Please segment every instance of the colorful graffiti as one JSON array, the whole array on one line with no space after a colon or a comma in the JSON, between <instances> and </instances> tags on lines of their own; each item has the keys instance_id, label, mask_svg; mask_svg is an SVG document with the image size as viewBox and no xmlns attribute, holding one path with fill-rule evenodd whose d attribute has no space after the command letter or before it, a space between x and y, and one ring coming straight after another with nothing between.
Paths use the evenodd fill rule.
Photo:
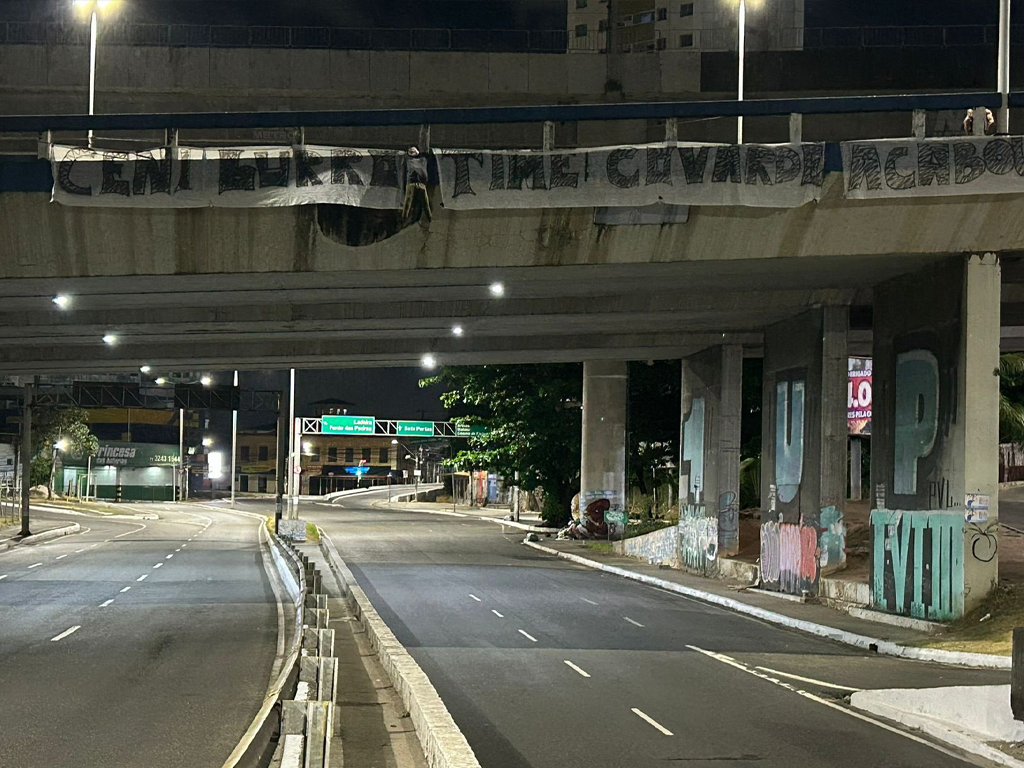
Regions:
<instances>
[{"instance_id":1,"label":"colorful graffiti","mask_svg":"<svg viewBox=\"0 0 1024 768\"><path fill-rule=\"evenodd\" d=\"M819 571L818 530L816 526L769 522L761 526L761 584L764 588L796 595L817 593Z\"/></svg>"},{"instance_id":2,"label":"colorful graffiti","mask_svg":"<svg viewBox=\"0 0 1024 768\"><path fill-rule=\"evenodd\" d=\"M839 570L846 565L846 528L843 511L832 505L821 509L819 527L820 573L824 574Z\"/></svg>"},{"instance_id":3,"label":"colorful graffiti","mask_svg":"<svg viewBox=\"0 0 1024 768\"><path fill-rule=\"evenodd\" d=\"M680 561L684 569L702 575L714 575L717 571L718 541L718 520L717 515L708 516L706 506L702 504L687 504L682 507L679 521Z\"/></svg>"},{"instance_id":4,"label":"colorful graffiti","mask_svg":"<svg viewBox=\"0 0 1024 768\"><path fill-rule=\"evenodd\" d=\"M677 567L680 561L680 547L679 538L680 532L678 526L672 526L645 535L624 539L624 553L628 556L635 557L653 565L666 565Z\"/></svg>"},{"instance_id":5,"label":"colorful graffiti","mask_svg":"<svg viewBox=\"0 0 1024 768\"><path fill-rule=\"evenodd\" d=\"M927 619L949 620L962 616L964 599L964 519L962 514L925 511L876 510L871 513L873 559L872 568L872 601L875 609ZM988 556L983 532L980 537L983 556Z\"/></svg>"},{"instance_id":6,"label":"colorful graffiti","mask_svg":"<svg viewBox=\"0 0 1024 768\"><path fill-rule=\"evenodd\" d=\"M725 491L719 495L718 504L718 545L724 554L735 554L739 548L739 505L737 493L730 491Z\"/></svg>"},{"instance_id":7,"label":"colorful graffiti","mask_svg":"<svg viewBox=\"0 0 1024 768\"><path fill-rule=\"evenodd\" d=\"M918 460L929 456L933 451L938 432L939 382L938 364L935 355L930 351L919 349L897 355L895 375L894 452L894 475L893 490L895 494L918 495Z\"/></svg>"},{"instance_id":8,"label":"colorful graffiti","mask_svg":"<svg viewBox=\"0 0 1024 768\"><path fill-rule=\"evenodd\" d=\"M781 381L776 384L775 445L775 482L778 500L783 503L790 503L797 497L802 477L804 446L804 417L805 381Z\"/></svg>"},{"instance_id":9,"label":"colorful graffiti","mask_svg":"<svg viewBox=\"0 0 1024 768\"><path fill-rule=\"evenodd\" d=\"M690 498L698 502L702 500L703 488L703 475L705 428L705 402L703 398L692 398L690 413L684 422L683 433L682 461L688 464L689 472L686 490Z\"/></svg>"}]
</instances>

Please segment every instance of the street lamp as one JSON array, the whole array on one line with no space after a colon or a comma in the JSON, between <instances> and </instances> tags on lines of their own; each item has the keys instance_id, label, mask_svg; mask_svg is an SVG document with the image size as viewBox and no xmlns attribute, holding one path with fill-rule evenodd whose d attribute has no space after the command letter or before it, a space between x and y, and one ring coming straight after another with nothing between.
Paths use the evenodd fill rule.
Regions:
<instances>
[{"instance_id":1,"label":"street lamp","mask_svg":"<svg viewBox=\"0 0 1024 768\"><path fill-rule=\"evenodd\" d=\"M998 90L1001 96L1001 105L998 111L996 132L1006 135L1009 131L1009 101L1010 79L1010 0L999 0L999 40L997 70Z\"/></svg>"},{"instance_id":2,"label":"street lamp","mask_svg":"<svg viewBox=\"0 0 1024 768\"><path fill-rule=\"evenodd\" d=\"M69 296L64 294L60 294L54 297L52 301L57 307L61 309L65 309L69 306L71 301Z\"/></svg>"},{"instance_id":3,"label":"street lamp","mask_svg":"<svg viewBox=\"0 0 1024 768\"><path fill-rule=\"evenodd\" d=\"M738 101L742 102L744 98L745 56L746 21L746 0L739 0L738 39ZM743 116L739 115L737 121L737 144L743 144Z\"/></svg>"},{"instance_id":4,"label":"street lamp","mask_svg":"<svg viewBox=\"0 0 1024 768\"><path fill-rule=\"evenodd\" d=\"M102 12L113 6L117 0L73 0L73 6L80 14L90 14L90 43L89 66L89 116L94 115L95 111L96 54L97 50L98 24L98 12ZM91 128L88 132L88 144L91 148L93 144L93 132Z\"/></svg>"}]
</instances>

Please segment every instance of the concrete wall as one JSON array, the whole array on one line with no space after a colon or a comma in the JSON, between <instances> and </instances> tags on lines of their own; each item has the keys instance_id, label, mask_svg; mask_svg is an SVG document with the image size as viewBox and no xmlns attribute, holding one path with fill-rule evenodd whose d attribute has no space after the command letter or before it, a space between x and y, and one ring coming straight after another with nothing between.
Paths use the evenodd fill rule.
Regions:
<instances>
[{"instance_id":1,"label":"concrete wall","mask_svg":"<svg viewBox=\"0 0 1024 768\"><path fill-rule=\"evenodd\" d=\"M672 567L679 567L680 559L679 549L680 539L680 532L678 527L673 525L651 533L626 539L622 542L623 554L641 559L650 564L668 565Z\"/></svg>"}]
</instances>

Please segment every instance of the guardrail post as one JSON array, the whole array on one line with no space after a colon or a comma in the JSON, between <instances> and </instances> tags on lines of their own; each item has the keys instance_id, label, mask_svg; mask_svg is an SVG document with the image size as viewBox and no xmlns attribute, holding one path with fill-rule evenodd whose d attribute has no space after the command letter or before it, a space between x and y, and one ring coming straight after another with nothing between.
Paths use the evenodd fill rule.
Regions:
<instances>
[{"instance_id":1,"label":"guardrail post","mask_svg":"<svg viewBox=\"0 0 1024 768\"><path fill-rule=\"evenodd\" d=\"M791 113L789 117L789 142L795 144L802 143L802 135L803 115L799 113Z\"/></svg>"},{"instance_id":2,"label":"guardrail post","mask_svg":"<svg viewBox=\"0 0 1024 768\"><path fill-rule=\"evenodd\" d=\"M976 107L973 111L974 119L972 125L972 132L974 136L984 136L987 125L987 116L989 110L985 107Z\"/></svg>"},{"instance_id":3,"label":"guardrail post","mask_svg":"<svg viewBox=\"0 0 1024 768\"><path fill-rule=\"evenodd\" d=\"M924 139L926 131L926 111L919 109L915 109L912 114L912 130L913 136L917 139Z\"/></svg>"}]
</instances>

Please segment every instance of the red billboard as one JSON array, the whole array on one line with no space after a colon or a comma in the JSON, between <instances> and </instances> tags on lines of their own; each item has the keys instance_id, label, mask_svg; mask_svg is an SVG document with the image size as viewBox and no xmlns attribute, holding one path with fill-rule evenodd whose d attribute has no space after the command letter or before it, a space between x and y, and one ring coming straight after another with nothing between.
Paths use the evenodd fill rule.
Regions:
<instances>
[{"instance_id":1,"label":"red billboard","mask_svg":"<svg viewBox=\"0 0 1024 768\"><path fill-rule=\"evenodd\" d=\"M848 430L850 435L871 435L872 398L872 360L868 358L850 358L848 370Z\"/></svg>"}]
</instances>

